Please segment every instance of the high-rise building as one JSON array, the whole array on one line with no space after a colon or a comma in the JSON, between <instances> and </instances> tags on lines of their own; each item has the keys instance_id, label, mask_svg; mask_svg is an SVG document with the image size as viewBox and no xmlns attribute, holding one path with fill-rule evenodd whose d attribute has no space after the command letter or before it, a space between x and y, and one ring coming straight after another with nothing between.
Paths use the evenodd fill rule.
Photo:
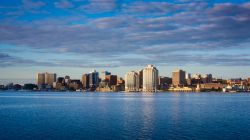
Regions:
<instances>
[{"instance_id":1,"label":"high-rise building","mask_svg":"<svg viewBox=\"0 0 250 140\"><path fill-rule=\"evenodd\" d=\"M117 75L107 75L105 78L110 86L115 85L117 85Z\"/></svg>"},{"instance_id":2,"label":"high-rise building","mask_svg":"<svg viewBox=\"0 0 250 140\"><path fill-rule=\"evenodd\" d=\"M130 92L139 91L140 87L139 86L139 74L133 71L129 72L125 75L125 91Z\"/></svg>"},{"instance_id":3,"label":"high-rise building","mask_svg":"<svg viewBox=\"0 0 250 140\"><path fill-rule=\"evenodd\" d=\"M99 73L95 70L93 70L93 71L89 73L89 84L90 88L96 88L98 86L99 82Z\"/></svg>"},{"instance_id":4,"label":"high-rise building","mask_svg":"<svg viewBox=\"0 0 250 140\"><path fill-rule=\"evenodd\" d=\"M45 76L45 84L52 86L53 86L53 82L56 82L56 77L57 77L55 73L47 73L46 71Z\"/></svg>"},{"instance_id":5,"label":"high-rise building","mask_svg":"<svg viewBox=\"0 0 250 140\"><path fill-rule=\"evenodd\" d=\"M45 74L43 73L38 73L36 76L36 81L38 86L44 85L45 83Z\"/></svg>"},{"instance_id":6,"label":"high-rise building","mask_svg":"<svg viewBox=\"0 0 250 140\"><path fill-rule=\"evenodd\" d=\"M53 86L53 82L56 82L56 74L54 73L49 73L45 72L47 73L38 73L36 77L37 85L40 86L46 84L52 86Z\"/></svg>"},{"instance_id":7,"label":"high-rise building","mask_svg":"<svg viewBox=\"0 0 250 140\"><path fill-rule=\"evenodd\" d=\"M186 84L185 71L177 69L178 70L173 71L172 74L172 84L175 86L182 86Z\"/></svg>"},{"instance_id":8,"label":"high-rise building","mask_svg":"<svg viewBox=\"0 0 250 140\"><path fill-rule=\"evenodd\" d=\"M146 92L155 92L157 91L158 83L158 70L153 65L149 65L143 69L143 91Z\"/></svg>"},{"instance_id":9,"label":"high-rise building","mask_svg":"<svg viewBox=\"0 0 250 140\"><path fill-rule=\"evenodd\" d=\"M83 89L89 89L89 74L83 74L82 77L82 83Z\"/></svg>"},{"instance_id":10,"label":"high-rise building","mask_svg":"<svg viewBox=\"0 0 250 140\"><path fill-rule=\"evenodd\" d=\"M142 89L143 87L143 69L138 72L139 76L139 88Z\"/></svg>"}]
</instances>

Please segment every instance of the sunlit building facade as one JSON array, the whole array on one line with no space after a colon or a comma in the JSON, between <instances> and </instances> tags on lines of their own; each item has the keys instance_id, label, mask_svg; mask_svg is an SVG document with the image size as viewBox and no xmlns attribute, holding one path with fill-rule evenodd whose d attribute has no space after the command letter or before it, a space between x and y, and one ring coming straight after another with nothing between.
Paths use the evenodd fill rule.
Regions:
<instances>
[{"instance_id":1,"label":"sunlit building facade","mask_svg":"<svg viewBox=\"0 0 250 140\"><path fill-rule=\"evenodd\" d=\"M89 74L83 74L82 77L82 86L84 90L89 89Z\"/></svg>"},{"instance_id":2,"label":"sunlit building facade","mask_svg":"<svg viewBox=\"0 0 250 140\"><path fill-rule=\"evenodd\" d=\"M131 71L132 72L128 72L125 76L125 91L130 92L135 92L140 90L139 85L139 74L137 72Z\"/></svg>"},{"instance_id":3,"label":"sunlit building facade","mask_svg":"<svg viewBox=\"0 0 250 140\"><path fill-rule=\"evenodd\" d=\"M173 85L178 87L179 86L184 86L186 83L186 76L185 71L178 69L172 72L172 83Z\"/></svg>"},{"instance_id":4,"label":"sunlit building facade","mask_svg":"<svg viewBox=\"0 0 250 140\"><path fill-rule=\"evenodd\" d=\"M48 85L53 86L53 83L56 82L56 74L54 73L49 73L45 72L47 73L38 73L36 77L37 85L40 86L45 84Z\"/></svg>"},{"instance_id":5,"label":"sunlit building facade","mask_svg":"<svg viewBox=\"0 0 250 140\"><path fill-rule=\"evenodd\" d=\"M38 86L44 85L45 83L45 74L43 73L38 73L36 76L36 81Z\"/></svg>"},{"instance_id":6,"label":"sunlit building facade","mask_svg":"<svg viewBox=\"0 0 250 140\"><path fill-rule=\"evenodd\" d=\"M53 86L53 83L57 81L56 80L57 77L55 73L45 73L45 84L52 86Z\"/></svg>"},{"instance_id":7,"label":"sunlit building facade","mask_svg":"<svg viewBox=\"0 0 250 140\"><path fill-rule=\"evenodd\" d=\"M146 92L155 92L157 91L158 83L158 70L153 65L149 65L143 69L143 91Z\"/></svg>"}]
</instances>

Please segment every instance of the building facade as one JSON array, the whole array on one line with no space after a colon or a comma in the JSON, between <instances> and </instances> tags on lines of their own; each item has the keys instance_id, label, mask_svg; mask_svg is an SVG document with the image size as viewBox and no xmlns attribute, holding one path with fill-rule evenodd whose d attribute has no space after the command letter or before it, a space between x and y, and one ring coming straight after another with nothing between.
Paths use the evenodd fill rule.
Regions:
<instances>
[{"instance_id":1,"label":"building facade","mask_svg":"<svg viewBox=\"0 0 250 140\"><path fill-rule=\"evenodd\" d=\"M173 71L172 74L172 83L173 85L178 87L179 86L184 86L186 83L186 76L185 71L177 69L178 70Z\"/></svg>"},{"instance_id":2,"label":"building facade","mask_svg":"<svg viewBox=\"0 0 250 140\"><path fill-rule=\"evenodd\" d=\"M95 69L93 72L92 70L89 74L89 84L90 88L95 89L97 86L98 88L99 80L99 74Z\"/></svg>"},{"instance_id":3,"label":"building facade","mask_svg":"<svg viewBox=\"0 0 250 140\"><path fill-rule=\"evenodd\" d=\"M132 72L128 72L125 76L125 91L130 92L135 92L140 90L139 83L140 85L139 80L139 74L137 72L131 71Z\"/></svg>"},{"instance_id":4,"label":"building facade","mask_svg":"<svg viewBox=\"0 0 250 140\"><path fill-rule=\"evenodd\" d=\"M56 78L57 78L55 73L49 73L45 72L47 73L38 73L36 77L37 85L40 86L45 84L48 85L53 86L53 83L56 82Z\"/></svg>"},{"instance_id":5,"label":"building facade","mask_svg":"<svg viewBox=\"0 0 250 140\"><path fill-rule=\"evenodd\" d=\"M107 75L106 77L106 81L107 81L109 86L116 85L117 85L117 75Z\"/></svg>"},{"instance_id":6,"label":"building facade","mask_svg":"<svg viewBox=\"0 0 250 140\"><path fill-rule=\"evenodd\" d=\"M36 82L38 86L44 85L45 83L45 74L43 73L38 73L36 76Z\"/></svg>"},{"instance_id":7,"label":"building facade","mask_svg":"<svg viewBox=\"0 0 250 140\"><path fill-rule=\"evenodd\" d=\"M53 86L53 83L57 81L56 80L57 77L55 73L45 73L45 84L52 86Z\"/></svg>"},{"instance_id":8,"label":"building facade","mask_svg":"<svg viewBox=\"0 0 250 140\"><path fill-rule=\"evenodd\" d=\"M155 92L157 91L158 83L158 70L153 65L149 65L143 69L143 91L146 92Z\"/></svg>"},{"instance_id":9,"label":"building facade","mask_svg":"<svg viewBox=\"0 0 250 140\"><path fill-rule=\"evenodd\" d=\"M167 90L167 89L172 83L172 78L167 77L159 76L159 84L158 82L159 86L159 90Z\"/></svg>"},{"instance_id":10,"label":"building facade","mask_svg":"<svg viewBox=\"0 0 250 140\"><path fill-rule=\"evenodd\" d=\"M139 88L142 89L143 87L143 69L138 72L139 76Z\"/></svg>"},{"instance_id":11,"label":"building facade","mask_svg":"<svg viewBox=\"0 0 250 140\"><path fill-rule=\"evenodd\" d=\"M82 85L83 89L86 89L84 90L89 89L89 74L83 74L82 77Z\"/></svg>"}]
</instances>

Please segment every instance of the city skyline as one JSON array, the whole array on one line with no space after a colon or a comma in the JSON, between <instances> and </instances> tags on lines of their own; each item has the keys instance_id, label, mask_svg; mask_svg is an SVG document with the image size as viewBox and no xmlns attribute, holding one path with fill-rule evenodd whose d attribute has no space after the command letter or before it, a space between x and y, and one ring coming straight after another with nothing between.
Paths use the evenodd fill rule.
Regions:
<instances>
[{"instance_id":1,"label":"city skyline","mask_svg":"<svg viewBox=\"0 0 250 140\"><path fill-rule=\"evenodd\" d=\"M36 78L33 76L41 73L54 73L58 75L58 77L65 76L69 76L74 79L81 79L82 75L85 74L91 73L92 71L96 71L100 74L103 72L109 72L112 74L118 75L117 76L125 79L125 75L129 72L134 71L140 71L146 66L141 66L143 67L139 67L136 69L133 67L129 69L125 69L128 70L123 73L125 74L119 74L115 71L112 70L112 68L108 70L106 69L91 69L88 71L83 71L79 73L76 74L78 75L75 75L70 72L63 73L59 73L56 71L43 71L35 72L34 75L30 74L28 76L32 78L19 78L21 79L16 78L2 79L0 77L0 84L16 83L22 84L29 83L36 83ZM231 79L239 78L246 79L250 76L246 75L248 76L242 76L234 77L226 76L228 77L219 76L218 73L214 73L210 71L201 71L197 70L196 72L191 72L185 69L182 68L184 67L176 67L173 69L169 70L169 67L168 70L164 70L163 68L156 66L159 71L159 76L170 77L174 76L172 74L172 73L177 70L183 70L187 73L185 74L191 74L189 75L193 76L197 74L204 75L209 74L213 74L214 78ZM163 73L162 71L163 69Z\"/></svg>"},{"instance_id":2,"label":"city skyline","mask_svg":"<svg viewBox=\"0 0 250 140\"><path fill-rule=\"evenodd\" d=\"M161 76L171 76L172 71L178 68L193 74L198 73L203 74L212 73L214 77L231 78L246 78L250 76L250 46L250 15L250 2L243 0L220 0L210 1L172 0L168 1L160 0L135 1L129 0L118 1L114 0L62 0L55 2L47 0L18 0L8 1L2 0L0 4L0 79L34 79L34 74L42 72L53 72L59 75L69 75L73 78L77 79L81 79L82 74L93 70L102 71L107 70L123 78L127 71L142 69L146 64L152 64L157 67Z\"/></svg>"},{"instance_id":3,"label":"city skyline","mask_svg":"<svg viewBox=\"0 0 250 140\"><path fill-rule=\"evenodd\" d=\"M185 71L180 69L176 69L172 71L172 76L168 77L159 75L158 68L151 64L149 64L141 70L133 71L128 71L123 78L109 71L103 71L99 72L95 70L93 70L88 73L83 73L81 79L75 79L69 76L70 75L59 76L55 73L51 73L45 72L36 74L36 83L27 83L23 84L19 83L13 83L13 81L7 84L0 84L0 90L13 90L20 91L18 90L41 91L57 91L98 92L119 92L123 91L128 92L142 92L142 93L163 91L184 92L204 92L208 91L225 92L248 92L250 83L250 77L244 78L237 78L225 79L213 77L213 74L210 73L202 75L203 74L191 74Z\"/></svg>"},{"instance_id":4,"label":"city skyline","mask_svg":"<svg viewBox=\"0 0 250 140\"><path fill-rule=\"evenodd\" d=\"M73 75L69 73L65 74L58 74L58 72L54 71L45 71L43 72L41 71L34 74L31 79L0 79L0 84L4 84L5 85L11 83L21 84L32 83L37 83L37 77L42 74L44 78L41 78L45 80L45 75L48 74L55 74L55 77L62 77L66 76L76 80L83 80L83 76L85 75L89 76L92 73L98 73L98 78L101 79L106 79L104 78L108 75L113 75L117 76L117 79L122 78L122 79L126 79L126 75L132 72L133 73L134 72L137 74L142 74L143 70L144 70L145 66L137 69L129 69L123 74L125 75L120 75L112 71L112 69L108 70L100 70L92 69L88 71L80 73L79 72L79 76L71 76ZM192 78L199 76L208 76L213 75L213 78L218 79L230 80L231 79L249 79L250 77L250 76L242 77L227 77L227 78L220 76L215 76L217 75L211 72L199 72L193 73L184 69L178 67L170 71L169 70L167 75L162 75L160 69L161 71L161 68L153 65L151 64L146 65L149 66L153 66L157 69L158 77L166 77L171 78L175 77L174 74L175 73L178 71L183 71L185 75L181 76L185 79Z\"/></svg>"}]
</instances>

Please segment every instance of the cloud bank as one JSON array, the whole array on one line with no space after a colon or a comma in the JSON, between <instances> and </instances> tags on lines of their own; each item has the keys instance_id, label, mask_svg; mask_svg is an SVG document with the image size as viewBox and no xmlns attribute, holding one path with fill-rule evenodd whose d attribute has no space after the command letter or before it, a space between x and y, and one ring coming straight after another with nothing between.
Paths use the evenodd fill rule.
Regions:
<instances>
[{"instance_id":1,"label":"cloud bank","mask_svg":"<svg viewBox=\"0 0 250 140\"><path fill-rule=\"evenodd\" d=\"M250 57L246 52L250 47L250 3L213 3L206 1L188 1L162 2L145 2L141 1L123 2L112 0L95 0L83 1L79 0L71 1L64 0L53 3L47 3L40 1L22 0L22 8L12 8L17 13L21 11L23 18L32 15L41 16L41 18L26 20L22 20L13 15L8 15L8 10L4 7L0 8L3 15L1 19L0 28L0 44L6 44L15 46L18 48L25 46L38 51L42 50L55 53L65 54L65 57L57 60L31 60L27 55L22 58L12 57L12 54L8 54L0 50L1 66L25 65L54 66L90 67L94 66L101 67L109 63L109 66L133 66L151 63L158 65L197 65L230 66L250 66ZM73 59L66 56L69 52L78 56L85 56L89 59L75 58ZM60 10L65 13L65 16L57 16L54 12L55 9ZM54 6L46 9L46 6L52 4Z\"/></svg>"}]
</instances>

